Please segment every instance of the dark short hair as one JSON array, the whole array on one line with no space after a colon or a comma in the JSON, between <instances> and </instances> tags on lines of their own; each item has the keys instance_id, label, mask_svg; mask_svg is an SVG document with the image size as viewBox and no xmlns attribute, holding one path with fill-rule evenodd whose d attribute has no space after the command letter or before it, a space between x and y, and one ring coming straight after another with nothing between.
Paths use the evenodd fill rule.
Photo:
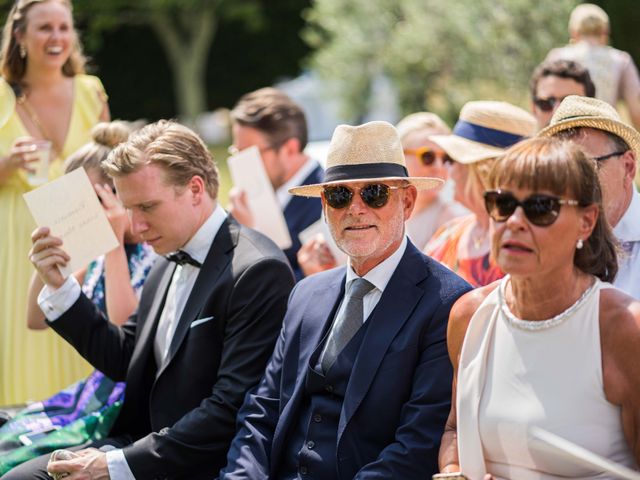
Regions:
<instances>
[{"instance_id":1,"label":"dark short hair","mask_svg":"<svg viewBox=\"0 0 640 480\"><path fill-rule=\"evenodd\" d=\"M537 191L545 190L559 196L566 195L578 201L579 206L597 205L599 209L596 224L589 238L585 240L583 248L575 250L573 262L576 268L586 273L591 274L607 282L613 281L618 270L617 255L617 244L610 227L604 216L602 202L602 193L595 161L587 157L582 149L573 142L556 138L535 137L516 144L495 162L489 176L489 188L495 189L510 186ZM566 240L558 238L559 242Z\"/></svg>"},{"instance_id":2,"label":"dark short hair","mask_svg":"<svg viewBox=\"0 0 640 480\"><path fill-rule=\"evenodd\" d=\"M595 97L596 88L587 69L577 62L569 60L555 60L551 61L545 61L537 66L532 75L530 82L530 90L532 98L535 100L538 82L543 78L549 76L554 76L567 79L571 79L580 84L584 87L586 97Z\"/></svg>"},{"instance_id":3,"label":"dark short hair","mask_svg":"<svg viewBox=\"0 0 640 480\"><path fill-rule=\"evenodd\" d=\"M275 88L267 87L243 95L231 112L231 119L239 125L250 127L260 131L267 136L271 147L278 148L291 138L298 139L301 151L305 148L308 140L307 125L305 116L301 107L288 96Z\"/></svg>"}]
</instances>

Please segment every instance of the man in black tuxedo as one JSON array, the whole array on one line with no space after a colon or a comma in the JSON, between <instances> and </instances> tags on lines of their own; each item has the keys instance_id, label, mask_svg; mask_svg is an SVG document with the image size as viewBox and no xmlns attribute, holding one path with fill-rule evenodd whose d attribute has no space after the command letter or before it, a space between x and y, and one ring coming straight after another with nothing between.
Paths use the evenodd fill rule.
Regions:
<instances>
[{"instance_id":1,"label":"man in black tuxedo","mask_svg":"<svg viewBox=\"0 0 640 480\"><path fill-rule=\"evenodd\" d=\"M67 479L103 479L210 478L224 465L226 453L235 431L235 416L247 390L258 382L276 341L294 280L283 253L267 238L240 225L217 204L218 172L208 150L196 134L175 122L161 121L145 127L113 151L103 168L113 177L119 197L130 216L133 229L160 254L168 256L157 261L144 286L138 310L123 327L117 327L104 318L83 294L73 277L64 280L57 267L69 260L60 243L45 227L34 231L30 257L45 285L38 299L51 327L76 348L91 364L114 380L127 382L123 408L109 438L92 446L113 445L116 449L105 452L95 449L81 450L82 456L72 460L49 463L49 471L72 473ZM10 478L47 478L42 460L36 459L9 473Z\"/></svg>"}]
</instances>

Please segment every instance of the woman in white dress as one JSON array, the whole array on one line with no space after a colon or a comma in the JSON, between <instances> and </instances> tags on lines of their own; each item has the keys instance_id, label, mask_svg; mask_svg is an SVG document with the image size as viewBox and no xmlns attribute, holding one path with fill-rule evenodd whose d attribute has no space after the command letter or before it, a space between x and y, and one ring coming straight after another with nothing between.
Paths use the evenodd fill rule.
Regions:
<instances>
[{"instance_id":1,"label":"woman in white dress","mask_svg":"<svg viewBox=\"0 0 640 480\"><path fill-rule=\"evenodd\" d=\"M439 461L442 472L461 472L471 479L580 479L613 478L609 472L572 459L538 439L535 433L544 430L615 462L636 469L640 458L640 362L636 361L640 346L640 303L608 284L617 272L616 253L612 234L604 219L595 163L573 144L553 139L532 139L512 147L492 169L484 203L491 218L492 254L507 277L464 295L452 309L448 330L448 348L455 370L452 408L441 446Z\"/></svg>"}]
</instances>

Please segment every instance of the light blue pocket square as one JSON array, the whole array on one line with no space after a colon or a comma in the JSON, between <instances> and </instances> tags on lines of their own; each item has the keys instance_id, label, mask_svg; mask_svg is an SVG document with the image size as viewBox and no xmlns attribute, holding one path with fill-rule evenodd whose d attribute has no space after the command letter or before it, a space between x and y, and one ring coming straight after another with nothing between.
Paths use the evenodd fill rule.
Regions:
<instances>
[{"instance_id":1,"label":"light blue pocket square","mask_svg":"<svg viewBox=\"0 0 640 480\"><path fill-rule=\"evenodd\" d=\"M193 328L197 326L212 320L215 318L212 316L204 318L196 320L195 320L191 323L190 328Z\"/></svg>"}]
</instances>

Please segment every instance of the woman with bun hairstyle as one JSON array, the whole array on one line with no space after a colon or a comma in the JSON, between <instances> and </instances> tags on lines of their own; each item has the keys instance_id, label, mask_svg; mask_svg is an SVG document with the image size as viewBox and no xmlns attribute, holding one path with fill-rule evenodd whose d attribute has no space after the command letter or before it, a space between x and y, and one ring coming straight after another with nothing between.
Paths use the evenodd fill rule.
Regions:
<instances>
[{"instance_id":1,"label":"woman with bun hairstyle","mask_svg":"<svg viewBox=\"0 0 640 480\"><path fill-rule=\"evenodd\" d=\"M74 274L82 286L83 293L115 324L122 325L137 307L139 295L146 277L156 257L151 248L131 233L129 219L124 209L114 194L112 180L101 170L101 165L113 148L128 138L130 130L126 123L116 121L97 125L92 131L93 141L81 148L67 159L64 169L67 173L78 168L84 168L94 186L113 229L119 241L120 246L95 260L84 270ZM56 448L75 446L89 440L96 440L107 434L119 411L124 393L124 384L114 382L99 371L94 371L84 380L73 384L44 401L31 405L0 429L0 476L17 465ZM30 286L27 325L30 329L47 329L45 318L37 303L37 297L43 285L38 276L33 274ZM37 434L46 424L56 437ZM31 445L22 445L20 437L26 435L31 440Z\"/></svg>"},{"instance_id":2,"label":"woman with bun hairstyle","mask_svg":"<svg viewBox=\"0 0 640 480\"><path fill-rule=\"evenodd\" d=\"M33 269L27 257L31 245L30 235L36 226L21 196L36 186L31 175L36 165L37 153L49 154L48 178L53 179L61 174L64 159L90 139L90 131L100 120L108 121L109 115L105 93L99 78L85 74L85 61L73 22L71 1L67 0L17 0L8 15L4 28L0 56L0 183L0 341L0 405L19 404L31 399L44 397L88 373L90 369L70 346L52 332L29 332L24 327L29 280Z\"/></svg>"}]
</instances>

